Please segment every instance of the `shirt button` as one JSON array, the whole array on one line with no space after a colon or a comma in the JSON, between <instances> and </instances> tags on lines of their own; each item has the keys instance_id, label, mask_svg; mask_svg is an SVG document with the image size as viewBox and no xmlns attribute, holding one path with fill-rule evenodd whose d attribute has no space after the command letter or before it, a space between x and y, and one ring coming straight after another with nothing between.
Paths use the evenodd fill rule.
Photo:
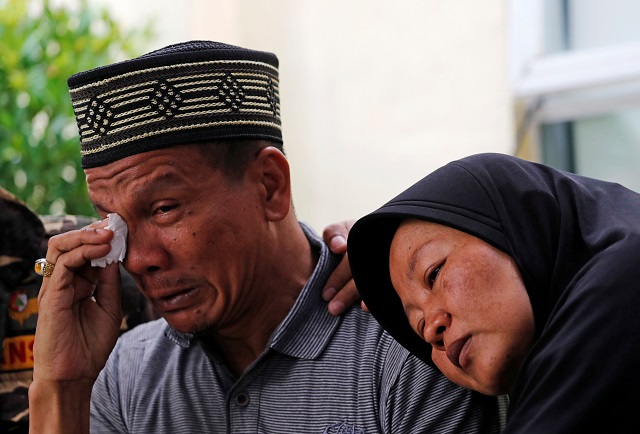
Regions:
<instances>
[{"instance_id":1,"label":"shirt button","mask_svg":"<svg viewBox=\"0 0 640 434\"><path fill-rule=\"evenodd\" d=\"M247 406L249 404L250 400L249 396L247 393L241 392L236 397L236 402L238 406L243 407Z\"/></svg>"}]
</instances>

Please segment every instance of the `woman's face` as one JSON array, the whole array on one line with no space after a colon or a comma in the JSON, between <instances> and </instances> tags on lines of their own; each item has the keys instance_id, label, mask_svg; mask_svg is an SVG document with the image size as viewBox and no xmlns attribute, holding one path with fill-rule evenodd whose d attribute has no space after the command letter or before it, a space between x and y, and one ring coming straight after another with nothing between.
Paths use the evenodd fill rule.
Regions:
<instances>
[{"instance_id":1,"label":"woman's face","mask_svg":"<svg viewBox=\"0 0 640 434\"><path fill-rule=\"evenodd\" d=\"M459 385L490 395L508 393L533 342L534 334L534 318L530 302L518 269L513 261L508 255L476 237L442 225L418 220L407 220L401 224L393 239L390 252L390 271L392 282L401 300L412 328L426 341L432 345L432 358L437 367L450 379Z\"/></svg>"}]
</instances>

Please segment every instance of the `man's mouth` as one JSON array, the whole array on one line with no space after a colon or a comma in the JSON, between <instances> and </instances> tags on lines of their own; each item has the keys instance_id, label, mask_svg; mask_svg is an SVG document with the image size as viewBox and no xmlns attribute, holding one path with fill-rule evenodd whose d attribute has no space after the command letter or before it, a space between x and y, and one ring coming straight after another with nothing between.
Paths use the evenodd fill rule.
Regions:
<instances>
[{"instance_id":1,"label":"man's mouth","mask_svg":"<svg viewBox=\"0 0 640 434\"><path fill-rule=\"evenodd\" d=\"M154 306L160 311L165 313L177 311L185 309L192 305L199 291L197 287L191 287L170 292L169 294L159 297L153 299Z\"/></svg>"}]
</instances>

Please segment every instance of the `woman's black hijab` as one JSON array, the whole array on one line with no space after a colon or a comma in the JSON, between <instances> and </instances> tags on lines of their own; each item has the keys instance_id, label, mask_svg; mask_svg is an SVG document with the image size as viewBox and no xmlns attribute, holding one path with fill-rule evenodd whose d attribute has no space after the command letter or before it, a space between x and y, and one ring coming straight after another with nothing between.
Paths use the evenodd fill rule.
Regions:
<instances>
[{"instance_id":1,"label":"woman's black hijab","mask_svg":"<svg viewBox=\"0 0 640 434\"><path fill-rule=\"evenodd\" d=\"M619 185L563 172L503 154L479 154L450 163L427 176L376 211L357 221L349 234L348 255L357 287L372 314L389 333L414 354L431 364L431 346L416 335L409 325L389 277L389 247L398 225L406 218L422 219L452 227L478 237L510 255L520 269L533 309L536 326L536 342L513 390L510 418L517 412L522 414L520 429L540 427L535 423L541 400L558 412L548 427L573 429L587 420L585 413L607 411L623 425L630 416L622 405L613 406L623 398L640 412L640 295L640 195ZM593 404L572 406L565 400L593 400ZM624 388L625 384L633 389L633 396Z\"/></svg>"}]
</instances>

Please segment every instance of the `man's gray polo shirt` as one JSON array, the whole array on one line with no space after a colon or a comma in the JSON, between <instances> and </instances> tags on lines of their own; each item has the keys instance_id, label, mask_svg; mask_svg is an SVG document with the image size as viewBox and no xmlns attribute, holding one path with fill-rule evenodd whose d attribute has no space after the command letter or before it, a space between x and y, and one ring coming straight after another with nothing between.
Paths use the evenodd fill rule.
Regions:
<instances>
[{"instance_id":1,"label":"man's gray polo shirt","mask_svg":"<svg viewBox=\"0 0 640 434\"><path fill-rule=\"evenodd\" d=\"M94 387L91 406L91 433L247 433L290 434L313 433L485 433L498 432L498 404L496 400L455 386L438 372L412 356L379 327L376 321L358 306L339 317L330 316L320 291L339 260L306 226L305 231L313 247L319 250L319 262L291 311L274 332L263 354L238 378L230 373L221 360L210 352L208 357L200 342L191 336L174 332L163 319L138 326L121 337Z\"/></svg>"}]
</instances>

